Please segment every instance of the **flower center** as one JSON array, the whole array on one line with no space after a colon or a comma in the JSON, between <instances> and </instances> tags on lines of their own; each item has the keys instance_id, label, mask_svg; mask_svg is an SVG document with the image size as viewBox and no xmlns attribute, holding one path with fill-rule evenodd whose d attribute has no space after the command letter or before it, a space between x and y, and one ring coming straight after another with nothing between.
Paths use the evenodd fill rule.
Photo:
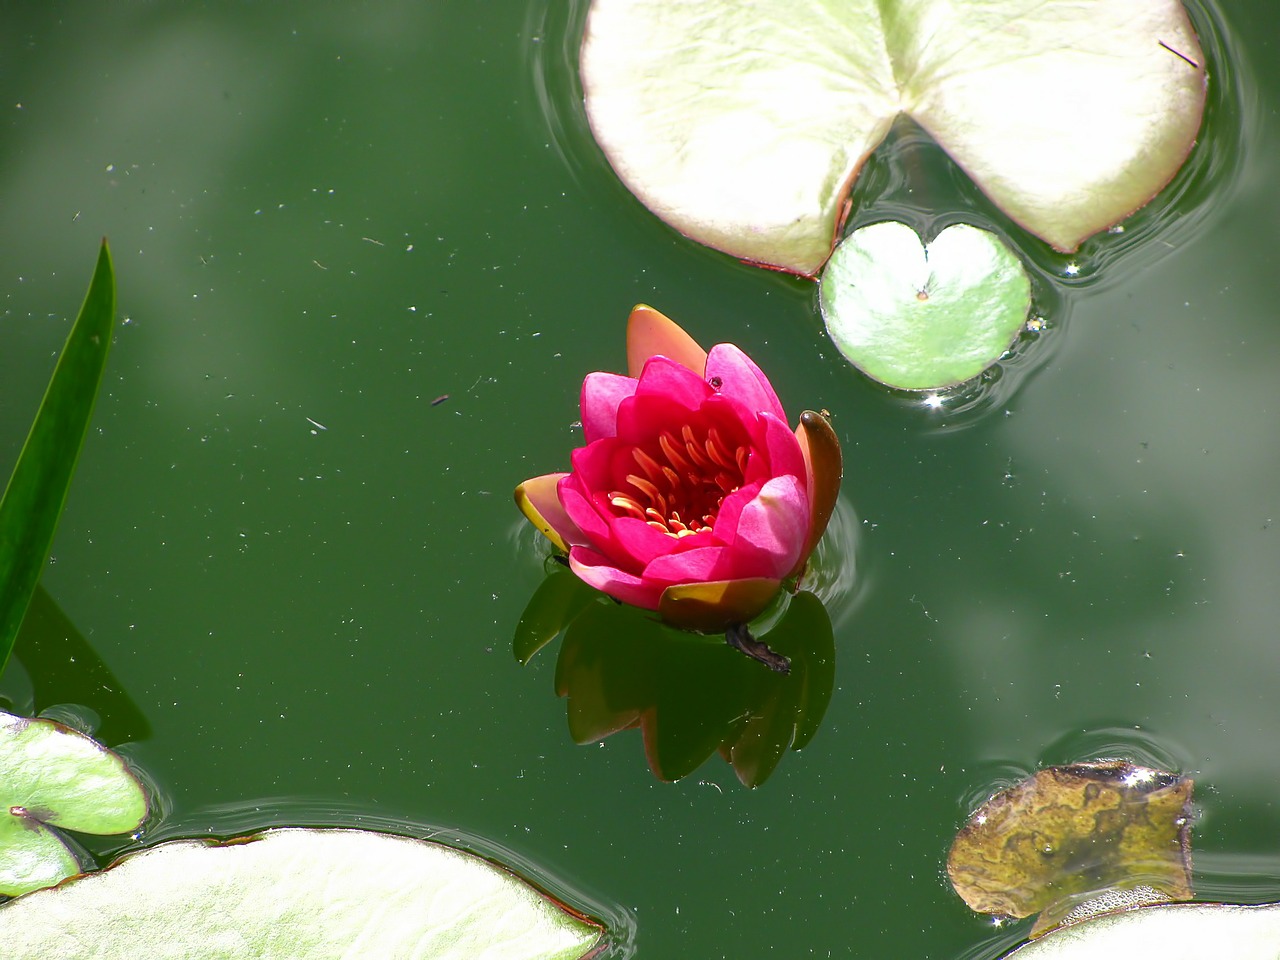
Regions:
<instances>
[{"instance_id":1,"label":"flower center","mask_svg":"<svg viewBox=\"0 0 1280 960\"><path fill-rule=\"evenodd\" d=\"M689 425L684 425L678 438L670 429L659 435L656 446L646 450L638 446L631 448L631 455L639 470L625 477L624 489L609 492L609 502L618 515L637 518L673 537L683 537L711 529L724 498L742 485L750 452L747 446L729 447L714 426L701 433Z\"/></svg>"}]
</instances>

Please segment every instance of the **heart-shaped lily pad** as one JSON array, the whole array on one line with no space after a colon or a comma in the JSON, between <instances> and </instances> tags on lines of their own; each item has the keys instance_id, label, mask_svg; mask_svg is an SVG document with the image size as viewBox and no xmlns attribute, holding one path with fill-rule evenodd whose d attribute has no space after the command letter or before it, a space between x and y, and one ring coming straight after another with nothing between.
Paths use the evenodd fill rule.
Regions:
<instances>
[{"instance_id":1,"label":"heart-shaped lily pad","mask_svg":"<svg viewBox=\"0 0 1280 960\"><path fill-rule=\"evenodd\" d=\"M899 389L916 390L942 388L970 380L996 361L1009 347L1026 321L1030 303L1030 281L1020 261L995 235L963 223L947 227L925 247L912 227L893 221L873 224L855 231L835 249L820 282L820 303L830 337L848 360L872 378Z\"/></svg>"},{"instance_id":2,"label":"heart-shaped lily pad","mask_svg":"<svg viewBox=\"0 0 1280 960\"><path fill-rule=\"evenodd\" d=\"M1007 215L1064 252L1142 206L1172 178L1196 141L1207 88L1202 51L1180 0L761 0L593 0L583 40L581 72L588 116L596 140L622 180L650 209L684 234L734 256L814 276L831 251L854 176L902 112L931 135Z\"/></svg>"},{"instance_id":3,"label":"heart-shaped lily pad","mask_svg":"<svg viewBox=\"0 0 1280 960\"><path fill-rule=\"evenodd\" d=\"M357 830L276 829L221 845L197 840L172 841L126 857L112 867L18 899L0 907L0 940L6 960L130 960L141 957L270 960L415 957L425 960L577 960L599 952L604 935L601 926L552 900L507 870L464 852L417 839Z\"/></svg>"},{"instance_id":4,"label":"heart-shaped lily pad","mask_svg":"<svg viewBox=\"0 0 1280 960\"><path fill-rule=\"evenodd\" d=\"M80 862L52 826L90 834L114 834L135 831L147 817L147 800L141 785L119 756L84 735L51 720L20 718L0 711L0 894L14 896L54 884L81 871Z\"/></svg>"}]
</instances>

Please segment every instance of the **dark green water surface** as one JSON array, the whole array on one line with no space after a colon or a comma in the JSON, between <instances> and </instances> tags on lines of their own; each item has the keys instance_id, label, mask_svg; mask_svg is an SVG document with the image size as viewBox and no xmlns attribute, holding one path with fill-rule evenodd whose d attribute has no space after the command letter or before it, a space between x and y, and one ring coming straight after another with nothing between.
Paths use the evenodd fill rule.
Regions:
<instances>
[{"instance_id":1,"label":"dark green water surface","mask_svg":"<svg viewBox=\"0 0 1280 960\"><path fill-rule=\"evenodd\" d=\"M0 455L15 457L105 233L114 247L123 322L44 585L146 718L126 723L119 695L77 700L154 780L165 811L143 840L299 821L383 826L477 839L611 920L641 958L889 957L992 958L1027 934L972 915L947 886L942 867L952 835L978 800L1041 764L1121 754L1195 776L1197 892L1206 899L1280 900L1280 252L1279 30L1271 0L1195 9L1221 31L1215 102L1186 199L1152 212L1145 237L1073 285L1041 277L1051 327L971 409L935 409L870 385L842 361L820 327L812 285L737 264L669 232L618 185L584 131L567 58L583 7L544 0L386 0L374 3L0 3ZM510 655L512 630L543 571L509 494L519 480L567 465L582 375L623 366L623 321L635 301L655 304L707 344L733 339L766 369L788 409L829 408L846 454L845 502L856 512L858 592L836 607L837 684L823 729L756 791L745 790L717 757L674 786L653 779L635 732L575 747L553 688L554 648L522 669ZM42 710L66 698L67 676L27 667L22 650L2 689L20 707ZM981 201L950 179L928 201L956 212Z\"/></svg>"}]
</instances>

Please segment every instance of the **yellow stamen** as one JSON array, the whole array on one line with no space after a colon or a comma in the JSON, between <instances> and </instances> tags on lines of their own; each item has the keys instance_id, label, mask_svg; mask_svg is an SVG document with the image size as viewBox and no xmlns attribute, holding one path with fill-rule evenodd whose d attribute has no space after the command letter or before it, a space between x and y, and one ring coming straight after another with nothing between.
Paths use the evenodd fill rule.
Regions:
<instances>
[{"instance_id":1,"label":"yellow stamen","mask_svg":"<svg viewBox=\"0 0 1280 960\"><path fill-rule=\"evenodd\" d=\"M610 494L610 504L614 507L638 519L645 519L644 511L635 500L620 493L614 492Z\"/></svg>"},{"instance_id":2,"label":"yellow stamen","mask_svg":"<svg viewBox=\"0 0 1280 960\"><path fill-rule=\"evenodd\" d=\"M661 473L661 466L653 458L638 447L632 447L632 454L633 458L651 481L656 481Z\"/></svg>"},{"instance_id":3,"label":"yellow stamen","mask_svg":"<svg viewBox=\"0 0 1280 960\"><path fill-rule=\"evenodd\" d=\"M728 454L727 449L716 430L713 426L709 431L705 446L708 456L718 465L726 469L731 469L735 466Z\"/></svg>"},{"instance_id":4,"label":"yellow stamen","mask_svg":"<svg viewBox=\"0 0 1280 960\"><path fill-rule=\"evenodd\" d=\"M688 461L681 452L670 432L665 432L659 436L659 445L670 463L680 471L687 472L692 469Z\"/></svg>"},{"instance_id":5,"label":"yellow stamen","mask_svg":"<svg viewBox=\"0 0 1280 960\"><path fill-rule=\"evenodd\" d=\"M704 469L709 469L712 465L705 455L696 439L690 426L686 425L682 428L682 437L685 442L687 451L690 457L697 466Z\"/></svg>"}]
</instances>

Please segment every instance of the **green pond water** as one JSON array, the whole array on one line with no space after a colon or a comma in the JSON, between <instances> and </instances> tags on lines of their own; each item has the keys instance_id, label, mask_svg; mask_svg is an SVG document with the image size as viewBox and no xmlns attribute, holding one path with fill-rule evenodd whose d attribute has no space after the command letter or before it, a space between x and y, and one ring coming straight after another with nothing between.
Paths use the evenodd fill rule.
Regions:
<instances>
[{"instance_id":1,"label":"green pond water","mask_svg":"<svg viewBox=\"0 0 1280 960\"><path fill-rule=\"evenodd\" d=\"M1280 900L1280 506L1279 150L1280 37L1271 0L1192 8L1216 58L1209 124L1175 197L1138 216L1129 248L1110 237L1084 252L1081 278L1064 278L1066 258L1035 256L1049 332L1023 347L1000 380L935 408L869 384L843 362L822 331L813 284L742 266L673 234L627 194L590 143L570 75L581 2L321 2L0 4L0 350L0 455L12 463L88 280L100 236L113 243L122 323L44 585L92 654L19 651L0 688L9 703L93 724L149 775L162 809L142 841L295 822L365 825L453 838L497 854L612 924L625 953L648 958L866 957L993 958L1026 936L1029 922L1000 926L971 913L948 887L942 866L953 834L978 801L1042 764L1120 754L1195 777L1197 894L1204 899ZM582 375L624 366L623 322L635 301L655 304L707 344L732 339L766 369L790 413L825 406L845 447L845 531L856 544L857 585L831 601L837 652L835 690L822 729L753 791L716 757L674 785L653 778L636 731L576 747L554 688L555 646L521 668L510 653L513 630L544 569L509 495L520 480L567 465ZM994 219L984 202L909 130L876 161L858 217L929 211ZM895 150L919 154L927 198L894 181ZM84 682L96 657L119 685Z\"/></svg>"}]
</instances>

